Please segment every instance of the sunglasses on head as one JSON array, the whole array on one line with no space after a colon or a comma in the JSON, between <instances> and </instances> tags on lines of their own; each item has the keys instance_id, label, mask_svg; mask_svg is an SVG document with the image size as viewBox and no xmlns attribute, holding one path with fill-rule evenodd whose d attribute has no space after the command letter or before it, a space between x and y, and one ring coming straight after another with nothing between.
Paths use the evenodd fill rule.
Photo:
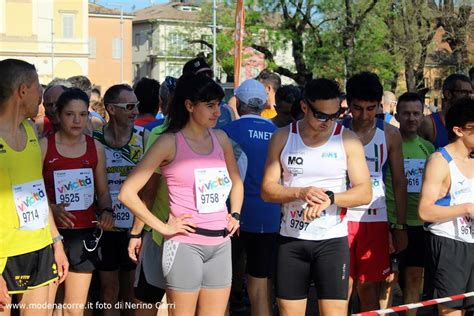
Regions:
<instances>
[{"instance_id":1,"label":"sunglasses on head","mask_svg":"<svg viewBox=\"0 0 474 316\"><path fill-rule=\"evenodd\" d=\"M91 252L95 251L98 245L103 233L103 230L100 228L96 228L91 235L87 238L83 240L83 244L85 249L89 252Z\"/></svg>"},{"instance_id":2,"label":"sunglasses on head","mask_svg":"<svg viewBox=\"0 0 474 316\"><path fill-rule=\"evenodd\" d=\"M309 100L305 100L307 105L310 109L315 119L321 122L334 121L338 119L341 113L341 108L339 108L337 112L332 114L326 114L326 113L315 110L310 104L310 102Z\"/></svg>"},{"instance_id":3,"label":"sunglasses on head","mask_svg":"<svg viewBox=\"0 0 474 316\"><path fill-rule=\"evenodd\" d=\"M109 103L112 105L120 108L125 109L128 111L130 111L136 108L139 104L139 102L132 102L128 103Z\"/></svg>"}]
</instances>

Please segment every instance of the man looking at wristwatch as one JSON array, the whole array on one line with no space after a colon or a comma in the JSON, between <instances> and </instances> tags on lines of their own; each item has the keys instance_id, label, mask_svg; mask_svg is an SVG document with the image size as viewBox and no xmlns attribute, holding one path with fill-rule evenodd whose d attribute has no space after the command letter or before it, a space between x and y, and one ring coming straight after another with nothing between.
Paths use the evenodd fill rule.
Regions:
<instances>
[{"instance_id":1,"label":"man looking at wristwatch","mask_svg":"<svg viewBox=\"0 0 474 316\"><path fill-rule=\"evenodd\" d=\"M281 315L304 315L307 301L309 285L312 279L317 287L320 315L347 315L348 295L349 251L347 235L346 208L361 205L369 202L372 195L369 171L365 162L362 144L353 133L335 121L341 113L339 85L334 81L326 79L314 79L306 85L301 103L302 110L305 114L303 119L276 131L271 138L262 184L262 197L266 202L283 203L278 247L276 279L276 293ZM349 180L352 186L348 189Z\"/></svg>"},{"instance_id":2,"label":"man looking at wristwatch","mask_svg":"<svg viewBox=\"0 0 474 316\"><path fill-rule=\"evenodd\" d=\"M364 146L365 159L370 171L373 195L369 204L349 209L347 215L348 219L349 241L351 258L350 273L351 278L350 290L354 281L357 285L357 290L359 295L361 311L375 310L379 308L380 282L385 280L390 271L389 260L389 230L386 210L383 171L387 166L391 169L397 215L397 224L406 224L406 181L404 173L403 156L400 133L397 128L375 117L383 95L383 88L376 73L363 72L352 76L347 82L346 88L347 98L352 117L344 120L343 124L353 130ZM407 244L406 231L395 229L393 233L394 251L398 252L406 248Z\"/></svg>"},{"instance_id":3,"label":"man looking at wristwatch","mask_svg":"<svg viewBox=\"0 0 474 316\"><path fill-rule=\"evenodd\" d=\"M417 130L423 118L423 103L418 94L408 92L400 95L396 108L397 110L395 116L400 125L399 129L402 137L402 147L404 159L404 164L405 176L407 180L407 194L408 198L407 213L407 225L408 245L406 250L401 253L398 257L400 265L399 269L403 272L404 282L403 294L404 298L404 304L418 302L420 298L419 292L422 283L423 269L425 265L425 258L426 238L427 234L423 228L423 223L418 217L418 205L424 168L426 160L435 150L433 144L417 135ZM386 183L386 201L389 221L392 229L403 229L405 225L395 224L397 223L394 191L392 185L392 175L390 170L388 170L385 177ZM392 287L397 281L397 277L398 271L392 271L393 275L390 278ZM407 316L412 316L416 315L416 310L410 310L405 312ZM386 293L389 302L391 297L391 286ZM391 305L388 301L386 308Z\"/></svg>"}]
</instances>

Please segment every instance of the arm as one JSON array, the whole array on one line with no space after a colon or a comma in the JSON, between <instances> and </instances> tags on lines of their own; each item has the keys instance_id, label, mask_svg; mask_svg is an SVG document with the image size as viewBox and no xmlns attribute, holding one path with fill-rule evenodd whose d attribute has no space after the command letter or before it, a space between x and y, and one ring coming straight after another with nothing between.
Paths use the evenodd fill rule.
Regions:
<instances>
[{"instance_id":1,"label":"arm","mask_svg":"<svg viewBox=\"0 0 474 316\"><path fill-rule=\"evenodd\" d=\"M422 120L417 132L419 136L425 139L430 142L433 142L434 138L434 130L433 123L430 117L431 116L425 116Z\"/></svg>"},{"instance_id":2,"label":"arm","mask_svg":"<svg viewBox=\"0 0 474 316\"><path fill-rule=\"evenodd\" d=\"M474 216L474 203L466 203L448 206L440 206L435 204L438 199L445 196L449 192L450 184L450 176L448 164L440 153L433 153L428 160L425 167L418 210L420 219L429 222L442 222L464 215Z\"/></svg>"},{"instance_id":3,"label":"arm","mask_svg":"<svg viewBox=\"0 0 474 316\"><path fill-rule=\"evenodd\" d=\"M131 172L122 186L118 198L134 215L157 231L166 236L173 235L177 233L182 233L193 232L194 224L183 220L193 215L184 215L176 219L172 219L168 220L168 224L164 223L152 214L147 207L138 196L138 192L144 187L158 166L169 162L175 157L175 136L171 134L164 134L159 138L145 155L142 160Z\"/></svg>"},{"instance_id":4,"label":"arm","mask_svg":"<svg viewBox=\"0 0 474 316\"><path fill-rule=\"evenodd\" d=\"M235 212L240 214L243 202L244 191L243 187L243 183L240 176L240 172L236 163L234 155L232 146L227 136L224 132L220 130L216 130L215 132L224 151L224 156L226 163L227 168L232 182L232 188L230 193L230 197L231 213ZM229 215L227 220L229 220L227 228L231 236L232 236L239 227L239 222Z\"/></svg>"},{"instance_id":5,"label":"arm","mask_svg":"<svg viewBox=\"0 0 474 316\"><path fill-rule=\"evenodd\" d=\"M304 200L311 206L314 206L320 204L324 201L329 200L329 197L324 193L324 189L313 187L285 187L280 183L282 167L280 161L280 156L288 138L289 132L289 126L279 129L279 130L272 135L269 146L268 153L263 176L261 191L261 196L264 201L276 203L288 203L299 199Z\"/></svg>"},{"instance_id":6,"label":"arm","mask_svg":"<svg viewBox=\"0 0 474 316\"><path fill-rule=\"evenodd\" d=\"M394 193L397 224L406 224L407 198L407 182L404 171L404 162L402 146L402 141L400 133L395 127L385 124L388 152L388 157L392 175L392 185ZM398 253L406 248L408 244L408 238L406 230L393 229L392 234L393 242L395 250Z\"/></svg>"},{"instance_id":7,"label":"arm","mask_svg":"<svg viewBox=\"0 0 474 316\"><path fill-rule=\"evenodd\" d=\"M94 171L95 185L95 189L97 197L98 205L99 210L102 212L99 217L99 226L104 229L109 230L113 228L114 223L112 215L108 212L103 212L104 208L111 208L112 203L108 187L106 172L106 161L104 149L102 144L96 140L94 140L95 145L97 153L97 165Z\"/></svg>"}]
</instances>

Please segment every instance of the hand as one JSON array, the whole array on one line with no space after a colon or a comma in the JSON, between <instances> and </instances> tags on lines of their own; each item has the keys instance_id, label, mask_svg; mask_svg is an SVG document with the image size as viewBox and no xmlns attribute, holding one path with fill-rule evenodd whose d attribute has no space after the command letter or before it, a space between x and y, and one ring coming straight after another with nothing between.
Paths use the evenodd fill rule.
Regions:
<instances>
[{"instance_id":1,"label":"hand","mask_svg":"<svg viewBox=\"0 0 474 316\"><path fill-rule=\"evenodd\" d=\"M56 262L59 279L53 283L57 285L61 284L66 278L69 270L69 264L68 260L64 251L63 245L64 244L60 241L53 244L53 249L55 262Z\"/></svg>"},{"instance_id":2,"label":"hand","mask_svg":"<svg viewBox=\"0 0 474 316\"><path fill-rule=\"evenodd\" d=\"M407 232L404 230L400 230L394 229L392 233L393 234L395 253L398 253L402 251L407 248L408 243L408 239Z\"/></svg>"},{"instance_id":3,"label":"hand","mask_svg":"<svg viewBox=\"0 0 474 316\"><path fill-rule=\"evenodd\" d=\"M466 203L467 213L468 216L473 217L474 217L474 203Z\"/></svg>"},{"instance_id":4,"label":"hand","mask_svg":"<svg viewBox=\"0 0 474 316\"><path fill-rule=\"evenodd\" d=\"M129 258L135 263L137 263L141 251L142 243L142 238L131 238L129 239L128 252Z\"/></svg>"},{"instance_id":5,"label":"hand","mask_svg":"<svg viewBox=\"0 0 474 316\"><path fill-rule=\"evenodd\" d=\"M2 275L0 273L0 308L4 307L11 302L11 298L8 293L7 285Z\"/></svg>"},{"instance_id":6,"label":"hand","mask_svg":"<svg viewBox=\"0 0 474 316\"><path fill-rule=\"evenodd\" d=\"M181 233L186 235L191 232L191 233L195 232L194 228L197 226L194 223L184 220L193 216L192 214L185 214L178 217L174 217L171 215L169 215L168 223L167 221L165 232L164 230L163 235L165 236L169 236Z\"/></svg>"},{"instance_id":7,"label":"hand","mask_svg":"<svg viewBox=\"0 0 474 316\"><path fill-rule=\"evenodd\" d=\"M324 203L327 200L331 201L330 200L328 196L323 192L327 191L327 190L323 188L310 187L306 187L301 189L300 193L299 198L307 202L309 206L313 206Z\"/></svg>"},{"instance_id":8,"label":"hand","mask_svg":"<svg viewBox=\"0 0 474 316\"><path fill-rule=\"evenodd\" d=\"M320 217L322 212L323 211L328 208L331 204L331 202L329 198L328 198L321 204L310 206L309 204L305 207L304 211L304 215L303 217L304 221L311 221L315 219Z\"/></svg>"},{"instance_id":9,"label":"hand","mask_svg":"<svg viewBox=\"0 0 474 316\"><path fill-rule=\"evenodd\" d=\"M227 227L226 227L229 233L228 235L232 237L234 233L238 232L240 226L240 222L231 216L231 214L227 214L227 222L228 220Z\"/></svg>"},{"instance_id":10,"label":"hand","mask_svg":"<svg viewBox=\"0 0 474 316\"><path fill-rule=\"evenodd\" d=\"M101 215L99 217L98 226L104 230L110 230L113 228L114 224L114 222L113 217L111 213L106 211L103 211Z\"/></svg>"},{"instance_id":11,"label":"hand","mask_svg":"<svg viewBox=\"0 0 474 316\"><path fill-rule=\"evenodd\" d=\"M51 204L51 208L53 213L53 216L55 220L58 225L58 227L70 228L74 228L74 224L73 222L76 218L74 215L64 209L70 204L60 203L62 204Z\"/></svg>"},{"instance_id":12,"label":"hand","mask_svg":"<svg viewBox=\"0 0 474 316\"><path fill-rule=\"evenodd\" d=\"M394 242L393 238L394 238L392 233L389 229L389 252L390 254L395 253L395 249Z\"/></svg>"}]
</instances>

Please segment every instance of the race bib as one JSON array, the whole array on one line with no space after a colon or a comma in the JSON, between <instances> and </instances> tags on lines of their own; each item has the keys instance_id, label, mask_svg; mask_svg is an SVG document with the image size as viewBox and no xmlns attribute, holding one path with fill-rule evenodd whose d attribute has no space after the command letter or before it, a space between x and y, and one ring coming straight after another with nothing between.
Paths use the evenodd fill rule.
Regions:
<instances>
[{"instance_id":1,"label":"race bib","mask_svg":"<svg viewBox=\"0 0 474 316\"><path fill-rule=\"evenodd\" d=\"M112 191L110 193L112 201L112 207L114 211L113 215L114 223L114 227L121 228L131 228L133 224L133 215L117 198L117 197L119 193L118 191Z\"/></svg>"},{"instance_id":2,"label":"race bib","mask_svg":"<svg viewBox=\"0 0 474 316\"><path fill-rule=\"evenodd\" d=\"M287 212L286 219L286 226L287 230L300 233L303 232L308 232L312 233L316 235L322 235L326 232L328 228L332 226L328 219L330 218L327 214L326 210L322 211L319 218L317 218L311 221L304 221L304 211L308 203L301 204L301 201L295 201L287 204L286 207Z\"/></svg>"},{"instance_id":3,"label":"race bib","mask_svg":"<svg viewBox=\"0 0 474 316\"><path fill-rule=\"evenodd\" d=\"M474 238L474 226L473 222L474 220L472 217L468 216L463 216L465 217L458 217L457 220L457 228L458 232L457 232L461 239L469 242L473 240Z\"/></svg>"},{"instance_id":4,"label":"race bib","mask_svg":"<svg viewBox=\"0 0 474 316\"><path fill-rule=\"evenodd\" d=\"M94 198L94 183L93 170L90 168L86 168L82 169L74 169L54 171L54 180L56 203L61 203L70 204L64 209L67 211L72 211L87 210L92 205Z\"/></svg>"},{"instance_id":5,"label":"race bib","mask_svg":"<svg viewBox=\"0 0 474 316\"><path fill-rule=\"evenodd\" d=\"M385 196L384 187L382 178L378 175L371 175L372 188L373 194L373 200L377 199L378 197Z\"/></svg>"},{"instance_id":6,"label":"race bib","mask_svg":"<svg viewBox=\"0 0 474 316\"><path fill-rule=\"evenodd\" d=\"M208 168L204 169L194 169L195 183L196 206L199 213L212 213L222 211L226 209L226 201L232 187L232 182L226 168Z\"/></svg>"},{"instance_id":7,"label":"race bib","mask_svg":"<svg viewBox=\"0 0 474 316\"><path fill-rule=\"evenodd\" d=\"M407 192L412 193L419 193L421 190L422 178L425 165L425 159L404 159L404 164L405 176L407 180Z\"/></svg>"},{"instance_id":8,"label":"race bib","mask_svg":"<svg viewBox=\"0 0 474 316\"><path fill-rule=\"evenodd\" d=\"M17 213L19 218L20 230L35 230L43 228L48 224L48 213L49 211L46 191L43 179L13 186L12 189Z\"/></svg>"}]
</instances>

